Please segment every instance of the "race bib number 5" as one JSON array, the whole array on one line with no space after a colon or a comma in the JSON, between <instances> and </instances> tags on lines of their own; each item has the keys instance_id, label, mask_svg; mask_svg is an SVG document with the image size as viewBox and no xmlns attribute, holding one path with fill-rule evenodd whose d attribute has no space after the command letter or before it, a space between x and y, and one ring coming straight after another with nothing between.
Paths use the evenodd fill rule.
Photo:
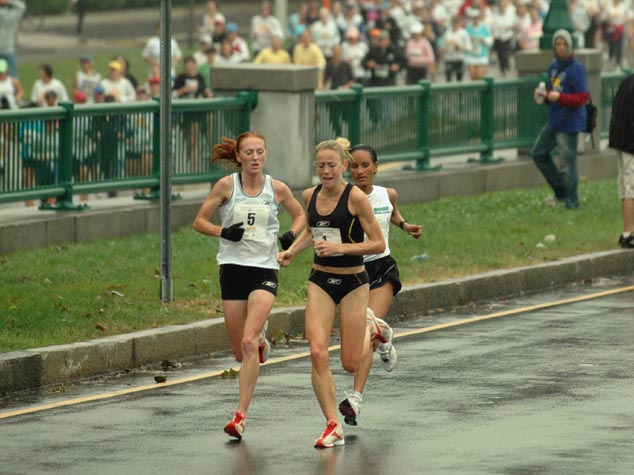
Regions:
<instances>
[{"instance_id":1,"label":"race bib number 5","mask_svg":"<svg viewBox=\"0 0 634 475\"><path fill-rule=\"evenodd\" d=\"M251 204L240 204L235 206L234 211L234 222L244 222L243 226L245 230L243 239L258 240L262 240L266 239L267 226L269 215L269 209L267 205Z\"/></svg>"}]
</instances>

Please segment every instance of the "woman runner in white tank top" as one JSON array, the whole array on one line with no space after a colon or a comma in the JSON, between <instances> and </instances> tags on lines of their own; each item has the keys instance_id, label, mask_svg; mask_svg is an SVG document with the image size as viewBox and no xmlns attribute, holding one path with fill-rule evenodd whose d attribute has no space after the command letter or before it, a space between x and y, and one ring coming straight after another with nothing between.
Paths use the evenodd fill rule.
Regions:
<instances>
[{"instance_id":1,"label":"woman runner in white tank top","mask_svg":"<svg viewBox=\"0 0 634 475\"><path fill-rule=\"evenodd\" d=\"M239 396L238 409L223 429L228 435L240 440L244 432L248 408L252 398L259 373L259 364L266 360L270 346L265 337L267 320L277 295L277 273L279 266L276 260L279 223L277 218L278 206L282 205L293 219L290 230L279 238L284 250L290 246L296 234L304 228L306 222L303 210L287 185L264 174L263 170L266 159L266 144L263 136L255 132L244 132L235 141L223 137L223 142L214 146L213 160L227 159L237 164L241 171L217 180L195 218L194 229L203 234L221 238L217 258L219 266L221 290L225 324L232 351L237 361L241 363L239 382ZM220 210L222 225L215 225L209 220L216 210Z\"/></svg>"},{"instance_id":2,"label":"woman runner in white tank top","mask_svg":"<svg viewBox=\"0 0 634 475\"><path fill-rule=\"evenodd\" d=\"M386 371L393 371L397 358L396 351L392 343L393 331L384 320L392 303L393 297L402 288L397 264L390 254L389 241L390 224L396 225L415 239L419 239L422 233L422 226L408 223L397 208L397 193L395 189L374 185L374 177L378 170L378 161L376 151L368 145L357 145L351 149L350 171L355 183L368 197L381 228L386 242L386 248L383 253L364 256L365 266L369 276L370 286L368 307L374 315L374 321L377 326L377 331L371 339L366 338L366 344L373 350L377 349ZM363 399L363 392L371 369L374 351L364 351L362 362L359 369L355 374L353 391L339 404L339 410L345 417L345 422L351 425L356 425Z\"/></svg>"}]
</instances>

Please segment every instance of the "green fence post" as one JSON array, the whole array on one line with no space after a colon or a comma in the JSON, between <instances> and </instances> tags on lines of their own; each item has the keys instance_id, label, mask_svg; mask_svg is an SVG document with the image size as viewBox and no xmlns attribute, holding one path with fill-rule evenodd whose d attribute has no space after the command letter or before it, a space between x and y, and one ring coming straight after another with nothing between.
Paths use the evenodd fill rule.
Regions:
<instances>
[{"instance_id":1,"label":"green fence post","mask_svg":"<svg viewBox=\"0 0 634 475\"><path fill-rule=\"evenodd\" d=\"M353 84L350 89L355 92L355 98L353 104L351 116L349 118L349 132L350 136L349 139L352 144L361 144L361 111L363 96L363 87L359 84Z\"/></svg>"},{"instance_id":2,"label":"green fence post","mask_svg":"<svg viewBox=\"0 0 634 475\"><path fill-rule=\"evenodd\" d=\"M404 166L403 170L431 171L442 169L441 165L431 166L430 161L431 154L430 139L431 110L430 106L431 98L431 84L427 81L422 80L417 83L421 88L418 104L418 123L416 139L416 148L422 152L422 158L416 160L415 168L409 165Z\"/></svg>"},{"instance_id":3,"label":"green fence post","mask_svg":"<svg viewBox=\"0 0 634 475\"><path fill-rule=\"evenodd\" d=\"M238 98L243 100L245 104L246 108L241 110L240 119L240 129L242 132L250 130L250 113L257 107L258 101L258 96L256 91L249 90L251 91L242 91L237 94Z\"/></svg>"},{"instance_id":4,"label":"green fence post","mask_svg":"<svg viewBox=\"0 0 634 475\"><path fill-rule=\"evenodd\" d=\"M59 122L58 158L59 174L59 184L63 187L65 191L64 195L59 196L55 204L51 205L47 203L41 205L38 209L45 210L68 210L79 211L88 209L88 204L78 205L73 205L73 153L74 149L73 144L73 134L74 104L71 102L62 102L58 105L63 108L65 112L64 116Z\"/></svg>"},{"instance_id":5,"label":"green fence post","mask_svg":"<svg viewBox=\"0 0 634 475\"><path fill-rule=\"evenodd\" d=\"M504 160L502 158L496 159L493 158L494 148L494 113L495 109L494 80L490 77L484 77L485 87L481 94L480 123L481 123L480 138L481 143L485 148L480 154L479 162L485 164L498 163Z\"/></svg>"},{"instance_id":6,"label":"green fence post","mask_svg":"<svg viewBox=\"0 0 634 475\"><path fill-rule=\"evenodd\" d=\"M153 130L152 135L152 173L155 177L160 178L160 136L161 132L160 127L160 108L157 107L155 111L152 114L152 126ZM148 194L142 193L135 194L134 199L143 200L156 200L160 199L160 185L155 185L150 188L150 192ZM154 97L153 99L158 105L160 102L160 97Z\"/></svg>"}]
</instances>

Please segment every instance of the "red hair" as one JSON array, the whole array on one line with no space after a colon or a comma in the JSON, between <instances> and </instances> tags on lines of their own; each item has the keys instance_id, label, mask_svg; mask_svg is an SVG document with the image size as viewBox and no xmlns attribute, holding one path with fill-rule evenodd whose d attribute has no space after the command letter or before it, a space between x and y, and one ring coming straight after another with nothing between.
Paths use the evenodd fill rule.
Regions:
<instances>
[{"instance_id":1,"label":"red hair","mask_svg":"<svg viewBox=\"0 0 634 475\"><path fill-rule=\"evenodd\" d=\"M231 139L224 136L220 138L221 142L217 144L213 147L213 152L212 161L217 161L222 159L226 159L231 161L240 167L241 167L241 163L238 162L237 155L240 149L240 145L242 141L248 138L253 137L261 139L266 144L264 136L258 132L248 131L239 135L236 140Z\"/></svg>"}]
</instances>

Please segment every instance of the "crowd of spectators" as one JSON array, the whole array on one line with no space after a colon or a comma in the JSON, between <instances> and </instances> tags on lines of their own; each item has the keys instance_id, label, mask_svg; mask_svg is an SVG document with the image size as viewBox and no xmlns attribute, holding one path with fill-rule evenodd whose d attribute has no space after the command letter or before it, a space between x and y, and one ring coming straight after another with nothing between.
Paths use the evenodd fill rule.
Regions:
<instances>
[{"instance_id":1,"label":"crowd of spectators","mask_svg":"<svg viewBox=\"0 0 634 475\"><path fill-rule=\"evenodd\" d=\"M295 64L316 66L320 72L316 88L347 88L356 83L368 87L415 83L421 80L446 81L481 78L494 73L504 76L513 72L513 55L520 50L538 50L543 21L549 9L548 0L356 0L332 1L327 9L321 0L306 0L283 22L273 15L271 2L265 0L247 25L240 26L222 13L218 1L207 1L205 14L194 27L199 40L195 51L185 56L176 39L172 39L170 83L173 97L185 99L212 97L210 78L218 66L249 62L272 65ZM147 67L133 75L127 57L117 55L111 59L104 74L96 69L90 54L81 55L71 84L66 85L55 76L51 64L40 64L38 76L28 92L18 79L14 42L0 41L0 108L13 109L23 106L42 107L57 105L61 101L89 103L145 101L160 96L160 40L158 25L154 36L148 39L141 55ZM88 123L78 137L82 138L81 155L76 158L77 178L81 181L97 177L112 178L128 174L147 175L150 165L151 126L142 132L136 123L134 140L125 132L131 125L109 117ZM608 69L622 68L633 43L634 25L633 0L569 0L577 48L600 48L604 53ZM177 141L185 143L193 170L198 168L203 118L181 124ZM53 159L24 160L23 178L26 185L42 184L54 179ZM25 9L22 0L0 0L0 32L14 32ZM29 135L47 132L20 129L22 148L29 152ZM40 169L46 169L48 178L38 178ZM112 143L112 150L100 144Z\"/></svg>"},{"instance_id":2,"label":"crowd of spectators","mask_svg":"<svg viewBox=\"0 0 634 475\"><path fill-rule=\"evenodd\" d=\"M513 71L513 56L517 50L538 50L544 19L549 7L549 0L355 0L333 1L327 9L321 0L304 1L283 23L273 15L271 2L265 0L248 25L241 27L222 13L218 1L207 1L205 13L196 27L198 46L192 55L185 57L175 38L171 43L172 62L171 81L174 98L211 97L210 78L214 66L251 62L259 64L296 64L316 66L320 72L317 88L346 88L356 83L366 86L382 86L398 84L414 84L420 80L445 81L482 78L490 74L494 64L496 73L504 77ZM5 45L6 54L0 53L0 95L6 99L0 102L0 107L16 108L22 105L45 106L68 100L79 102L128 102L158 95L160 88L160 38L157 24L155 35L147 40L141 56L148 68L140 81L130 72L128 59L122 56L113 57L104 76L95 70L90 55L82 55L69 94L66 86L56 78L51 64L42 64L28 96L16 75L14 44ZM634 48L634 2L630 0L570 0L568 4L575 29L574 36L578 47L599 48L606 52L607 69L626 67L626 53ZM24 4L19 0L0 0L0 19L13 28L24 12Z\"/></svg>"}]
</instances>

